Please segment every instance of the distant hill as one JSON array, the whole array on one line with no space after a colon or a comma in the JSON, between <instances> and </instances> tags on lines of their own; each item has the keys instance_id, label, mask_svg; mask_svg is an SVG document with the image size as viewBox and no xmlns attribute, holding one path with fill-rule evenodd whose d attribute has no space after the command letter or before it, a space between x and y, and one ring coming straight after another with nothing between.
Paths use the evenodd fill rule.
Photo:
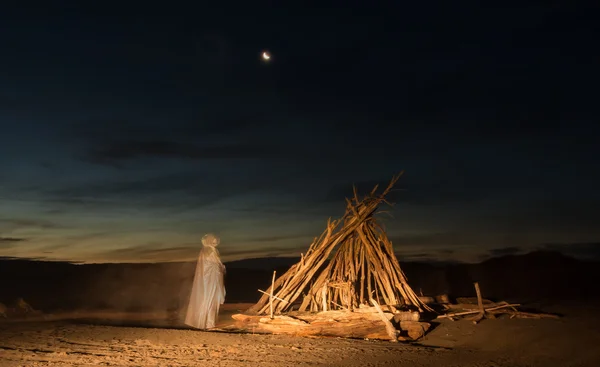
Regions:
<instances>
[{"instance_id":1,"label":"distant hill","mask_svg":"<svg viewBox=\"0 0 600 367\"><path fill-rule=\"evenodd\" d=\"M162 310L182 308L187 302L195 267L193 262L143 264L76 264L6 259L0 261L0 302L9 303L16 297L22 297L36 307L46 311L88 308L92 309L105 308L125 310L158 309ZM473 283L478 280L485 297L524 301L547 299L599 298L600 286L595 280L600 277L600 263L582 261L555 252L540 251L522 255L508 255L490 259L478 264L400 262L410 284L416 292L431 295L447 293L453 296L474 296ZM227 262L226 286L228 302L255 302L260 296L258 289L266 290L270 284L273 270L280 275L300 259L284 258L261 258Z\"/></svg>"}]
</instances>

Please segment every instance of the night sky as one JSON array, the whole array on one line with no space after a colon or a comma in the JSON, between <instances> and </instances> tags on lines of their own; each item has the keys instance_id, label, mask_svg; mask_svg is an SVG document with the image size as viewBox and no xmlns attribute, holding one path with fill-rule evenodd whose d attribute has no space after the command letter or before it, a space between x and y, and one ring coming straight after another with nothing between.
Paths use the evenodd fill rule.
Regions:
<instances>
[{"instance_id":1,"label":"night sky","mask_svg":"<svg viewBox=\"0 0 600 367\"><path fill-rule=\"evenodd\" d=\"M0 17L0 256L91 262L170 261L194 259L201 247L200 237L209 231L220 235L223 261L254 257L300 255L323 230L328 217L341 217L354 183L362 193L404 171L393 195L393 217L381 216L401 260L479 261L491 257L545 248L581 257L600 257L600 185L598 36L591 13L574 2L539 1L483 8L476 1L391 2L387 9L370 1L318 2L319 7L259 6L260 2L214 2L214 6L155 3L73 1L63 6L3 6ZM267 64L259 56L267 49L273 57Z\"/></svg>"}]
</instances>

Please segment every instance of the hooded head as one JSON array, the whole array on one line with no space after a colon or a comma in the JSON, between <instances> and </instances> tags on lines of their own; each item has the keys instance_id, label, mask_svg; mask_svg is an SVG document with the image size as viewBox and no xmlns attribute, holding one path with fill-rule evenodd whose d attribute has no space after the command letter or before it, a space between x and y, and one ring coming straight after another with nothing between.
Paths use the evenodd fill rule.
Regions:
<instances>
[{"instance_id":1,"label":"hooded head","mask_svg":"<svg viewBox=\"0 0 600 367\"><path fill-rule=\"evenodd\" d=\"M220 239L215 235L211 233L208 233L203 236L201 241L202 241L203 246L216 248L219 244L220 243Z\"/></svg>"}]
</instances>

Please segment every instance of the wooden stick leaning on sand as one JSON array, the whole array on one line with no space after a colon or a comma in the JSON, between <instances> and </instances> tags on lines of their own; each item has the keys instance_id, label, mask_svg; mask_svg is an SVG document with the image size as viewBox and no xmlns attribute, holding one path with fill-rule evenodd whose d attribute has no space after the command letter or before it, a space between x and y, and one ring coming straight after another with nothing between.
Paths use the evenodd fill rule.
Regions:
<instances>
[{"instance_id":1,"label":"wooden stick leaning on sand","mask_svg":"<svg viewBox=\"0 0 600 367\"><path fill-rule=\"evenodd\" d=\"M479 285L479 283L475 281L474 285L476 292L479 314L472 320L474 324L476 324L485 318L486 318L486 312L483 305L483 301Z\"/></svg>"},{"instance_id":2,"label":"wooden stick leaning on sand","mask_svg":"<svg viewBox=\"0 0 600 367\"><path fill-rule=\"evenodd\" d=\"M383 311L377 302L372 298L371 297L370 301L376 309L381 318L385 325L386 329L391 341L396 342L398 341L398 332L391 322L387 319Z\"/></svg>"},{"instance_id":3,"label":"wooden stick leaning on sand","mask_svg":"<svg viewBox=\"0 0 600 367\"><path fill-rule=\"evenodd\" d=\"M274 296L273 294L274 290L274 286L276 275L276 271L273 272L273 273L271 289L270 298L270 318L273 319L273 300Z\"/></svg>"}]
</instances>

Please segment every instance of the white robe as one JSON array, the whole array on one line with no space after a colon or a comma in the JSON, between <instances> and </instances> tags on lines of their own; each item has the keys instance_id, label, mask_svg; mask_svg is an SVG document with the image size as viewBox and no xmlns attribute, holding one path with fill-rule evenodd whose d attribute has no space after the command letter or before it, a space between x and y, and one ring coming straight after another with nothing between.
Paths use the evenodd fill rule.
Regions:
<instances>
[{"instance_id":1,"label":"white robe","mask_svg":"<svg viewBox=\"0 0 600 367\"><path fill-rule=\"evenodd\" d=\"M209 246L204 246L200 253L197 264L191 293L188 306L185 324L200 329L214 328L217 320L220 305L224 303L225 297L224 276L225 268L220 259L219 254L215 247Z\"/></svg>"}]
</instances>

